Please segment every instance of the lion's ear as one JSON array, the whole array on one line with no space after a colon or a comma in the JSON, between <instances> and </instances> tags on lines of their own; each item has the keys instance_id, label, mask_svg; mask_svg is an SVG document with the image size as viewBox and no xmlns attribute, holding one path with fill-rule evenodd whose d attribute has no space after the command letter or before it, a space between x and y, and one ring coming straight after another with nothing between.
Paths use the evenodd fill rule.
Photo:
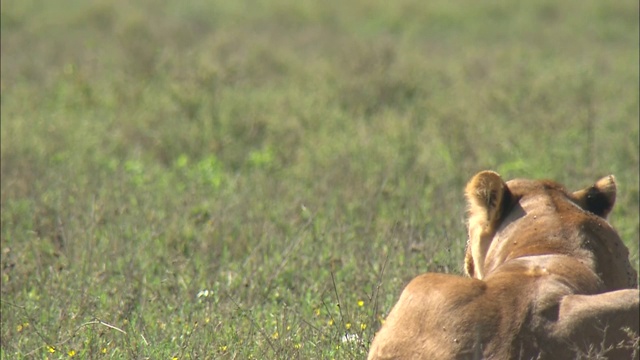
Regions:
<instances>
[{"instance_id":1,"label":"lion's ear","mask_svg":"<svg viewBox=\"0 0 640 360\"><path fill-rule=\"evenodd\" d=\"M506 184L498 174L492 171L484 171L475 175L468 183L465 190L466 199L468 204L468 229L469 235L465 257L465 272L471 277L482 279L484 276L484 261L491 243L492 236L495 233L498 222L502 216L503 210L511 197L511 193Z\"/></svg>"},{"instance_id":2,"label":"lion's ear","mask_svg":"<svg viewBox=\"0 0 640 360\"><path fill-rule=\"evenodd\" d=\"M477 221L484 222L484 224L474 224L475 226L479 225L486 229L486 225L493 225L500 218L505 201L510 195L509 189L498 173L491 171L482 171L474 176L466 186L465 193L469 209L469 215L470 219L474 218Z\"/></svg>"},{"instance_id":3,"label":"lion's ear","mask_svg":"<svg viewBox=\"0 0 640 360\"><path fill-rule=\"evenodd\" d=\"M601 217L606 218L611 211L615 202L617 189L616 187L615 178L613 175L609 175L600 179L593 185L584 189L573 192L573 196L577 204L584 209L593 213Z\"/></svg>"}]
</instances>

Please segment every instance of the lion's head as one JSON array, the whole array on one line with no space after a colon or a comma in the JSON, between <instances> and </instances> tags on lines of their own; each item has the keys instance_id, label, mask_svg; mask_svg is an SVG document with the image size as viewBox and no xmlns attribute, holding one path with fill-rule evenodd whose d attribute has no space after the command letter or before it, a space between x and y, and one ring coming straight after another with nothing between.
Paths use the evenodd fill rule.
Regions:
<instances>
[{"instance_id":1,"label":"lion's head","mask_svg":"<svg viewBox=\"0 0 640 360\"><path fill-rule=\"evenodd\" d=\"M607 291L637 286L637 273L629 263L628 250L606 219L613 207L616 197L616 184L613 175L604 177L591 186L571 193L554 181L517 179L504 182L498 173L491 171L483 171L474 176L467 185L465 192L468 205L468 241L465 259L465 271L469 276L481 279L504 262L518 257L549 254L564 254L576 258L594 270L602 280Z\"/></svg>"}]
</instances>

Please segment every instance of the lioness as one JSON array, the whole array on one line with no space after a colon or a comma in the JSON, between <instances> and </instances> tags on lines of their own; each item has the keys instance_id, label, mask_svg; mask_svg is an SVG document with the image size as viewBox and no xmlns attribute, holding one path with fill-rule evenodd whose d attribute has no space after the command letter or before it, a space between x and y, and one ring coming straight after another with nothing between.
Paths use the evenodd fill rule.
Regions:
<instances>
[{"instance_id":1,"label":"lioness","mask_svg":"<svg viewBox=\"0 0 640 360\"><path fill-rule=\"evenodd\" d=\"M445 274L429 273L418 276L408 284L371 345L368 359L576 359L586 355L600 354L609 359L638 359L638 343L630 344L629 331L638 333L640 303L636 272L628 260L628 250L606 219L615 202L616 187L613 175L603 178L590 187L572 193L556 182L518 179L505 182L496 172L484 171L474 176L467 185L465 193L469 209L468 226L469 237L464 269L471 278Z\"/></svg>"}]
</instances>

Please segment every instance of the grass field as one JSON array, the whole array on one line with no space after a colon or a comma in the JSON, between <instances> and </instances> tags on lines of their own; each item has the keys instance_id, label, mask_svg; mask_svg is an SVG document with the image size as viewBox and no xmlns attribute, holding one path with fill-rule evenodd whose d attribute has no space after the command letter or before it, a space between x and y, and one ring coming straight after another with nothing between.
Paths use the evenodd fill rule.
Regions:
<instances>
[{"instance_id":1,"label":"grass field","mask_svg":"<svg viewBox=\"0 0 640 360\"><path fill-rule=\"evenodd\" d=\"M235 1L4 1L1 6L1 309L0 356L4 359L362 359L374 334L407 280L425 271L460 273L465 242L463 187L478 170L495 169L505 177L553 178L577 190L612 172L618 179L619 193L611 221L630 248L633 263L638 264L639 220L639 170L638 2L582 0L520 2L496 1L243 0Z\"/></svg>"}]
</instances>

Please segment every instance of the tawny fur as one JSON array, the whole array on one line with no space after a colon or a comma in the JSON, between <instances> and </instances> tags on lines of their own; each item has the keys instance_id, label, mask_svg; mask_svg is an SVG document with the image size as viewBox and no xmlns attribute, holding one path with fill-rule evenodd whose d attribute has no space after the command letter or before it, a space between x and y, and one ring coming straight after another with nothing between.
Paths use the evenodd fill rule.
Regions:
<instances>
[{"instance_id":1,"label":"tawny fur","mask_svg":"<svg viewBox=\"0 0 640 360\"><path fill-rule=\"evenodd\" d=\"M590 187L571 193L555 182L519 179L504 182L496 172L484 171L472 178L465 190L469 210L468 227L469 238L465 260L465 270L470 277L431 273L420 275L408 284L372 343L368 359L575 359L581 355L599 351L609 359L638 359L637 345L626 346L629 331L638 334L640 310L637 274L629 262L627 249L615 231L606 220L615 202L616 186L613 176L603 178Z\"/></svg>"}]
</instances>

